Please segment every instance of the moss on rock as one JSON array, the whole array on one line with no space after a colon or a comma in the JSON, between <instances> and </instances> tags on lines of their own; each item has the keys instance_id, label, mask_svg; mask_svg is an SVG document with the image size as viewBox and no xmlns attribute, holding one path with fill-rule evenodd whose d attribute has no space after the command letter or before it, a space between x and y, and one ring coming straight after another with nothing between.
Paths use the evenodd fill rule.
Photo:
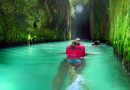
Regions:
<instances>
[{"instance_id":1,"label":"moss on rock","mask_svg":"<svg viewBox=\"0 0 130 90\"><path fill-rule=\"evenodd\" d=\"M11 43L26 43L28 40L28 34L30 34L32 38L32 41L38 42L47 41L64 40L68 39L67 26L67 19L65 19L69 16L67 14L69 10L66 8L69 4L68 1L67 1L62 2L62 6L60 1L59 3L59 0L29 0L31 1L25 0L1 0L0 3L0 42ZM59 11L59 7L63 9L61 9ZM61 13L62 12L64 13Z\"/></svg>"}]
</instances>

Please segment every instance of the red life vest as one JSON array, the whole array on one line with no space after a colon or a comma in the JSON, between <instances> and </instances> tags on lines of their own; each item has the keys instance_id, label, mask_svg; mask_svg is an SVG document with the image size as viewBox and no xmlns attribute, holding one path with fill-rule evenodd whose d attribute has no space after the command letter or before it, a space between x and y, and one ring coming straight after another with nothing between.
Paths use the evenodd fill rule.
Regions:
<instances>
[{"instance_id":1,"label":"red life vest","mask_svg":"<svg viewBox=\"0 0 130 90\"><path fill-rule=\"evenodd\" d=\"M85 55L85 46L79 45L78 46L72 47L73 46L68 46L66 49L66 54L68 59L80 59L84 57Z\"/></svg>"}]
</instances>

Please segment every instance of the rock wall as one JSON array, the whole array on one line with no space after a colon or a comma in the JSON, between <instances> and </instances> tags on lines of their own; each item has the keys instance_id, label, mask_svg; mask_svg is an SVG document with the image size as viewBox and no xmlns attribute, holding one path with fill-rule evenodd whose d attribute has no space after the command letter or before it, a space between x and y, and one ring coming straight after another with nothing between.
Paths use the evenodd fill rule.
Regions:
<instances>
[{"instance_id":1,"label":"rock wall","mask_svg":"<svg viewBox=\"0 0 130 90\"><path fill-rule=\"evenodd\" d=\"M109 41L110 43L114 48L115 53L122 61L126 66L126 68L130 70L130 67L128 68L130 61L130 0L90 0L90 23L91 39L98 39L102 41Z\"/></svg>"},{"instance_id":2,"label":"rock wall","mask_svg":"<svg viewBox=\"0 0 130 90\"><path fill-rule=\"evenodd\" d=\"M7 44L22 43L27 43L28 41L35 42L53 41L62 40L66 40L70 37L68 36L69 32L69 25L66 23L68 23L69 13L69 1L67 0L26 0L0 0L0 47L2 44L9 43Z\"/></svg>"},{"instance_id":3,"label":"rock wall","mask_svg":"<svg viewBox=\"0 0 130 90\"><path fill-rule=\"evenodd\" d=\"M107 10L109 6L109 4L108 0L89 0L90 12L90 21L89 19L90 25L90 29L91 39L98 39L102 41L107 41L108 39L109 25L109 15Z\"/></svg>"}]
</instances>

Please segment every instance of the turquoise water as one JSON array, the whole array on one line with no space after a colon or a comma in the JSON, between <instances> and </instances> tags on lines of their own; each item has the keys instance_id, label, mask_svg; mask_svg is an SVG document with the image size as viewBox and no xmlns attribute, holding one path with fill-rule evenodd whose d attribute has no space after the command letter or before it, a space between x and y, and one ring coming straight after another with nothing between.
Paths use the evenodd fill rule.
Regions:
<instances>
[{"instance_id":1,"label":"turquoise water","mask_svg":"<svg viewBox=\"0 0 130 90\"><path fill-rule=\"evenodd\" d=\"M2 49L0 51L0 90L130 90L130 77L126 75L121 66L121 65L120 61L115 58L113 52L113 48L104 44L99 47L97 47L91 46L91 42L83 42L83 43L86 47L86 51L91 53L86 56L84 66L76 70L73 67L66 63L62 62L65 57L65 54L63 54L65 51L66 46L70 44L72 42L68 41L66 42L60 42L46 43L29 46L14 47L10 48Z\"/></svg>"}]
</instances>

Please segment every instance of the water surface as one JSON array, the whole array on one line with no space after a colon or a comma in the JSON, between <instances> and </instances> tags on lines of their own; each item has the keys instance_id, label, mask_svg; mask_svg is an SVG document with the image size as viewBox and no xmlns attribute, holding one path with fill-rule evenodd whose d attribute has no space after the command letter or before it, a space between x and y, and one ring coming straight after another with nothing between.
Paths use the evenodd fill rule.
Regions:
<instances>
[{"instance_id":1,"label":"water surface","mask_svg":"<svg viewBox=\"0 0 130 90\"><path fill-rule=\"evenodd\" d=\"M91 55L87 55L85 58L85 64L80 73L78 72L72 67L62 63L63 59L65 58L65 54L63 54L65 51L66 46L70 44L72 42L69 41L65 42L60 42L46 43L29 46L13 47L12 48L0 49L0 90L59 90L71 90L122 90L130 90L130 77L125 74L121 66L121 65L120 61L115 58L113 52L113 48L104 44L99 47L95 47L91 46L91 42L83 42L83 43L86 47L86 51L89 52L93 52L93 54Z\"/></svg>"}]
</instances>

